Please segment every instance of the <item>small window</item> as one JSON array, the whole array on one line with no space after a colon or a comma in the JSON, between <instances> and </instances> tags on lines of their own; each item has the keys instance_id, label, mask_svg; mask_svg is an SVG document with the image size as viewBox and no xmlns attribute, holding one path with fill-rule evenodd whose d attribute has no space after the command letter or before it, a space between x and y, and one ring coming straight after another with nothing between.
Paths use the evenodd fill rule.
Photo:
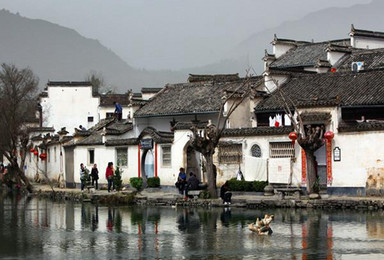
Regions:
<instances>
[{"instance_id":1,"label":"small window","mask_svg":"<svg viewBox=\"0 0 384 260\"><path fill-rule=\"evenodd\" d=\"M54 162L58 161L57 160L57 150L55 146L54 148Z\"/></svg>"},{"instance_id":2,"label":"small window","mask_svg":"<svg viewBox=\"0 0 384 260\"><path fill-rule=\"evenodd\" d=\"M261 149L259 145L255 144L251 147L251 153L252 157L255 157L260 158L262 154L261 153Z\"/></svg>"},{"instance_id":3,"label":"small window","mask_svg":"<svg viewBox=\"0 0 384 260\"><path fill-rule=\"evenodd\" d=\"M94 149L89 149L88 152L88 165L91 165L95 163L95 153Z\"/></svg>"},{"instance_id":4,"label":"small window","mask_svg":"<svg viewBox=\"0 0 384 260\"><path fill-rule=\"evenodd\" d=\"M114 117L114 113L110 112L107 112L106 114L106 118L113 117Z\"/></svg>"},{"instance_id":5,"label":"small window","mask_svg":"<svg viewBox=\"0 0 384 260\"><path fill-rule=\"evenodd\" d=\"M219 147L219 152L218 154L219 162L225 164L236 164L241 163L242 159L242 144L220 144Z\"/></svg>"},{"instance_id":6,"label":"small window","mask_svg":"<svg viewBox=\"0 0 384 260\"><path fill-rule=\"evenodd\" d=\"M116 165L119 166L128 166L128 149L126 148L117 148L116 151Z\"/></svg>"},{"instance_id":7,"label":"small window","mask_svg":"<svg viewBox=\"0 0 384 260\"><path fill-rule=\"evenodd\" d=\"M291 142L271 142L270 145L270 157L273 158L294 158L295 154L295 150L294 147Z\"/></svg>"},{"instance_id":8,"label":"small window","mask_svg":"<svg viewBox=\"0 0 384 260\"><path fill-rule=\"evenodd\" d=\"M93 116L89 116L88 118L88 122L93 122L94 121L94 117Z\"/></svg>"},{"instance_id":9,"label":"small window","mask_svg":"<svg viewBox=\"0 0 384 260\"><path fill-rule=\"evenodd\" d=\"M161 146L162 150L162 165L165 166L171 166L171 146L169 145L165 145Z\"/></svg>"},{"instance_id":10,"label":"small window","mask_svg":"<svg viewBox=\"0 0 384 260\"><path fill-rule=\"evenodd\" d=\"M50 161L50 156L51 152L50 154L50 148L48 148L47 151L47 158L48 164Z\"/></svg>"}]
</instances>

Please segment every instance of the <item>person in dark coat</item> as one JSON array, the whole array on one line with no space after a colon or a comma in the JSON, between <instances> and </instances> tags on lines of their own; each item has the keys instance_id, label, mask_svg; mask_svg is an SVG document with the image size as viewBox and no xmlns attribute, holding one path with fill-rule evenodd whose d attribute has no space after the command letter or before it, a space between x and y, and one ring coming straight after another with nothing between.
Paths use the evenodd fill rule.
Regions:
<instances>
[{"instance_id":1,"label":"person in dark coat","mask_svg":"<svg viewBox=\"0 0 384 260\"><path fill-rule=\"evenodd\" d=\"M94 165L91 171L92 185L93 187L94 185L95 189L98 189L98 185L99 173L97 166L97 164L94 164Z\"/></svg>"},{"instance_id":2,"label":"person in dark coat","mask_svg":"<svg viewBox=\"0 0 384 260\"><path fill-rule=\"evenodd\" d=\"M232 194L233 193L229 192L229 185L227 180L222 186L220 190L220 197L222 198L224 206L225 205L231 204L231 200Z\"/></svg>"}]
</instances>

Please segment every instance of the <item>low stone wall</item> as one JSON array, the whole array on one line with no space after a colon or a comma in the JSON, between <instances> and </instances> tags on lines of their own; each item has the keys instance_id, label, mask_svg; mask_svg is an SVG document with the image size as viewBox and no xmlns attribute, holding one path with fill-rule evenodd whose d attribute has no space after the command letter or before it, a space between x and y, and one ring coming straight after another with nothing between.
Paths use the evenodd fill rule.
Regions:
<instances>
[{"instance_id":1,"label":"low stone wall","mask_svg":"<svg viewBox=\"0 0 384 260\"><path fill-rule=\"evenodd\" d=\"M375 210L384 209L384 200L372 200L350 199L346 200L342 199L330 199L308 200L291 200L264 200L248 202L244 201L245 207L250 208L298 208L305 208L328 209L358 209Z\"/></svg>"},{"instance_id":2,"label":"low stone wall","mask_svg":"<svg viewBox=\"0 0 384 260\"><path fill-rule=\"evenodd\" d=\"M132 191L127 191L112 193L95 194L93 193L83 193L76 190L59 191L43 190L39 190L31 196L47 198L55 200L64 200L82 203L83 202L99 203L109 205L133 205L156 206L179 207L221 207L228 206L223 204L221 199L191 199L185 200L183 196L178 194L161 194L154 192L146 196ZM305 197L301 199L285 199L281 200L276 196L269 197L259 196L239 197L233 196L231 207L256 208L307 208L330 209L352 209L375 210L380 210L384 209L384 198L370 197L342 198L332 198L316 199L312 200Z\"/></svg>"},{"instance_id":3,"label":"low stone wall","mask_svg":"<svg viewBox=\"0 0 384 260\"><path fill-rule=\"evenodd\" d=\"M131 205L135 204L135 194L132 192L121 192L110 194L102 194L84 193L76 191L43 191L39 190L32 195L34 196L43 198L47 198L59 201L71 201L80 203L85 202L97 203L111 205Z\"/></svg>"}]
</instances>

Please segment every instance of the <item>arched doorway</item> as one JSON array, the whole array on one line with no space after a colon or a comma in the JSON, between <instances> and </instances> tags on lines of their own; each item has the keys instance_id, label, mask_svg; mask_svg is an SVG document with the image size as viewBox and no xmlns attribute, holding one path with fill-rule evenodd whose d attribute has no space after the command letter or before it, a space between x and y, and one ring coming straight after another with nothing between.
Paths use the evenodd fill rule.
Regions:
<instances>
[{"instance_id":1,"label":"arched doorway","mask_svg":"<svg viewBox=\"0 0 384 260\"><path fill-rule=\"evenodd\" d=\"M189 172L193 172L201 182L205 182L205 176L203 176L201 168L201 157L200 153L195 151L190 145L187 145L186 152L186 172L189 177Z\"/></svg>"},{"instance_id":2,"label":"arched doorway","mask_svg":"<svg viewBox=\"0 0 384 260\"><path fill-rule=\"evenodd\" d=\"M154 177L155 175L155 166L154 161L155 159L154 154L152 149L147 149L143 151L141 163L141 167L143 175L143 178L147 178Z\"/></svg>"}]
</instances>

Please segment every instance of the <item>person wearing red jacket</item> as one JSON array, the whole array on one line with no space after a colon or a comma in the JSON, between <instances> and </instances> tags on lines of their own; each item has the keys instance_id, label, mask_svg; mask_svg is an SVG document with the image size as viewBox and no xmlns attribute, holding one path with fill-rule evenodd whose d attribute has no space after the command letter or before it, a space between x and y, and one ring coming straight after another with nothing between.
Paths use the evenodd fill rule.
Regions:
<instances>
[{"instance_id":1,"label":"person wearing red jacket","mask_svg":"<svg viewBox=\"0 0 384 260\"><path fill-rule=\"evenodd\" d=\"M111 190L111 185L113 188L113 190L115 190L115 186L113 181L114 173L113 163L111 162L109 162L107 167L106 170L106 178L108 182L108 192L112 191Z\"/></svg>"}]
</instances>

